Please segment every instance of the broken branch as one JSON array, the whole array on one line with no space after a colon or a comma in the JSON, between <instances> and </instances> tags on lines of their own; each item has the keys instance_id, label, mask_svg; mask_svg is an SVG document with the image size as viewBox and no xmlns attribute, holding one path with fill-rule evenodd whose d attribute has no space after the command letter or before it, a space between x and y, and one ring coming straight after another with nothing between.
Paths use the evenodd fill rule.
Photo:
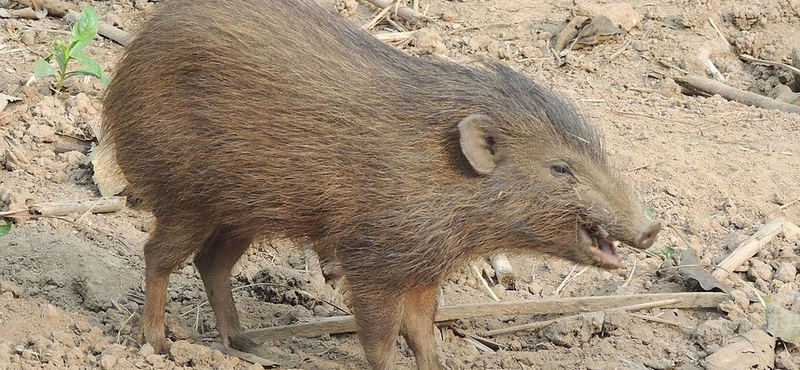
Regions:
<instances>
[{"instance_id":1,"label":"broken branch","mask_svg":"<svg viewBox=\"0 0 800 370\"><path fill-rule=\"evenodd\" d=\"M582 314L574 314L576 315L571 315L548 320L513 326L505 328L487 331L484 335L488 336L492 336L526 330L533 330L545 327L556 322L567 319L576 317ZM654 302L648 302L617 308L618 310L631 311L656 307L659 307L672 304L680 303L680 299L670 299Z\"/></svg>"},{"instance_id":2,"label":"broken branch","mask_svg":"<svg viewBox=\"0 0 800 370\"><path fill-rule=\"evenodd\" d=\"M800 114L800 106L785 103L757 94L732 87L720 82L703 77L691 75L683 77L675 77L675 81L683 87L689 90L690 93L695 94L701 93L711 95L719 95L728 100L739 102L746 105L769 109L777 109L786 112Z\"/></svg>"},{"instance_id":3,"label":"broken branch","mask_svg":"<svg viewBox=\"0 0 800 370\"><path fill-rule=\"evenodd\" d=\"M751 236L736 247L733 252L717 265L717 269L711 274L719 280L723 280L727 275L753 256L765 245L773 238L781 232L787 232L792 233L797 226L781 218L776 218L765 225Z\"/></svg>"},{"instance_id":4,"label":"broken branch","mask_svg":"<svg viewBox=\"0 0 800 370\"><path fill-rule=\"evenodd\" d=\"M603 296L545 299L526 301L461 305L442 307L436 317L435 322L441 322L490 316L521 315L541 315L559 313L591 312L675 299L679 302L662 305L666 308L709 308L716 307L729 296L724 293L674 293ZM283 340L295 337L312 337L328 334L338 334L355 332L357 328L355 318L351 315L326 318L304 323L266 328L249 331L244 333L259 344L269 340Z\"/></svg>"},{"instance_id":5,"label":"broken branch","mask_svg":"<svg viewBox=\"0 0 800 370\"><path fill-rule=\"evenodd\" d=\"M29 212L45 216L65 216L74 213L84 213L88 212L95 213L107 213L116 212L122 209L126 203L126 197L109 197L107 198L97 198L74 201L62 202L53 202L34 204L28 207Z\"/></svg>"},{"instance_id":6,"label":"broken branch","mask_svg":"<svg viewBox=\"0 0 800 370\"><path fill-rule=\"evenodd\" d=\"M490 262L499 283L507 289L513 289L516 285L518 279L507 257L503 254L497 254L490 257Z\"/></svg>"}]
</instances>

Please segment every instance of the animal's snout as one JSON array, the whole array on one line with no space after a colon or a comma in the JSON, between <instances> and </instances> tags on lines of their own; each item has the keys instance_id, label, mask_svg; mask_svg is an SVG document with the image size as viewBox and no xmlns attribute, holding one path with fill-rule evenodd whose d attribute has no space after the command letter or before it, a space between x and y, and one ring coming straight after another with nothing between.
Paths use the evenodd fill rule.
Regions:
<instances>
[{"instance_id":1,"label":"animal's snout","mask_svg":"<svg viewBox=\"0 0 800 370\"><path fill-rule=\"evenodd\" d=\"M652 221L648 220L644 224L639 230L638 234L634 237L634 244L636 248L645 249L649 248L654 242L657 235L661 229L661 223L656 221Z\"/></svg>"}]
</instances>

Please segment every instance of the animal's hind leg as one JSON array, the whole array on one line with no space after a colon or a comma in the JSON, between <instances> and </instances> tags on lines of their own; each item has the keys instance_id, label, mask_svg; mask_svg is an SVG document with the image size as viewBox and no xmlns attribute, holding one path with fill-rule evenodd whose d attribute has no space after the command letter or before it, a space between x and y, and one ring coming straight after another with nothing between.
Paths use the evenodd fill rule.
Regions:
<instances>
[{"instance_id":1,"label":"animal's hind leg","mask_svg":"<svg viewBox=\"0 0 800 370\"><path fill-rule=\"evenodd\" d=\"M201 275L209 301L215 315L216 325L223 345L244 351L251 351L257 344L245 336L239 321L238 313L232 295L230 280L230 273L232 268L248 248L253 239L252 237L237 235L233 230L222 230L212 238L210 243L195 256L195 263Z\"/></svg>"},{"instance_id":2,"label":"animal's hind leg","mask_svg":"<svg viewBox=\"0 0 800 370\"><path fill-rule=\"evenodd\" d=\"M200 231L192 233L170 225L167 220L158 220L154 232L144 246L145 266L145 300L142 324L142 333L144 342L151 344L156 352L163 353L167 351L168 347L165 335L165 311L167 287L170 273L183 261L200 248L211 233Z\"/></svg>"}]
</instances>

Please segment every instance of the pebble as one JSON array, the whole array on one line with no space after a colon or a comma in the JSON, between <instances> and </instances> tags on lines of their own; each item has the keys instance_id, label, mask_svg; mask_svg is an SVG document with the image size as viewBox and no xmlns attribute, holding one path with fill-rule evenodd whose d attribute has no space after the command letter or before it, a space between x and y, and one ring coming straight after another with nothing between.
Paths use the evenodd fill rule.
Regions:
<instances>
[{"instance_id":1,"label":"pebble","mask_svg":"<svg viewBox=\"0 0 800 370\"><path fill-rule=\"evenodd\" d=\"M750 279L755 281L756 279L770 280L772 276L772 271L771 267L767 264L759 260L753 260L747 274Z\"/></svg>"},{"instance_id":2,"label":"pebble","mask_svg":"<svg viewBox=\"0 0 800 370\"><path fill-rule=\"evenodd\" d=\"M779 265L775 274L775 279L788 283L795 281L797 273L797 268L792 264L788 262L784 262Z\"/></svg>"},{"instance_id":3,"label":"pebble","mask_svg":"<svg viewBox=\"0 0 800 370\"><path fill-rule=\"evenodd\" d=\"M36 41L36 35L34 31L32 30L27 30L21 33L20 40L23 44L27 46L31 46L35 45Z\"/></svg>"},{"instance_id":4,"label":"pebble","mask_svg":"<svg viewBox=\"0 0 800 370\"><path fill-rule=\"evenodd\" d=\"M104 370L112 370L116 364L117 360L115 356L109 355L103 355L100 360L100 367Z\"/></svg>"},{"instance_id":5,"label":"pebble","mask_svg":"<svg viewBox=\"0 0 800 370\"><path fill-rule=\"evenodd\" d=\"M56 133L54 128L49 126L43 125L31 125L26 131L26 135L30 136L34 142L40 143L44 143L55 142L57 139Z\"/></svg>"},{"instance_id":6,"label":"pebble","mask_svg":"<svg viewBox=\"0 0 800 370\"><path fill-rule=\"evenodd\" d=\"M148 343L147 343L142 346L138 352L140 356L145 357L155 353L153 347Z\"/></svg>"},{"instance_id":7,"label":"pebble","mask_svg":"<svg viewBox=\"0 0 800 370\"><path fill-rule=\"evenodd\" d=\"M730 295L733 300L742 310L746 310L749 306L750 302L745 292L741 290L735 289L730 292Z\"/></svg>"},{"instance_id":8,"label":"pebble","mask_svg":"<svg viewBox=\"0 0 800 370\"><path fill-rule=\"evenodd\" d=\"M42 315L45 318L51 319L55 319L61 316L57 308L51 304L47 304L43 310Z\"/></svg>"},{"instance_id":9,"label":"pebble","mask_svg":"<svg viewBox=\"0 0 800 370\"><path fill-rule=\"evenodd\" d=\"M181 273L187 276L189 276L191 277L195 275L195 269L192 265L188 265L181 269Z\"/></svg>"},{"instance_id":10,"label":"pebble","mask_svg":"<svg viewBox=\"0 0 800 370\"><path fill-rule=\"evenodd\" d=\"M455 20L457 16L455 12L450 9L446 9L442 12L441 19L447 22L451 22Z\"/></svg>"}]
</instances>

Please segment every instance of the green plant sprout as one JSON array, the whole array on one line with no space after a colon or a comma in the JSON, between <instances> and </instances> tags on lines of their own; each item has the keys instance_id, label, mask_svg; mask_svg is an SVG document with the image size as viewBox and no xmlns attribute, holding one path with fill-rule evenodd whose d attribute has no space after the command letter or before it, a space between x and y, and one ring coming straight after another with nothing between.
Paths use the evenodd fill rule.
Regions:
<instances>
[{"instance_id":1,"label":"green plant sprout","mask_svg":"<svg viewBox=\"0 0 800 370\"><path fill-rule=\"evenodd\" d=\"M103 72L103 68L100 64L81 52L96 36L98 28L98 14L92 6L87 5L82 10L80 16L73 26L67 44L60 38L55 39L49 49L50 55L34 62L34 76L39 77L53 76L57 78L56 93L60 93L66 79L73 76L91 76L99 79L106 85L109 80ZM67 66L73 59L78 61L82 66L78 69L67 72ZM54 60L58 68L51 65Z\"/></svg>"},{"instance_id":2,"label":"green plant sprout","mask_svg":"<svg viewBox=\"0 0 800 370\"><path fill-rule=\"evenodd\" d=\"M673 254L674 256L675 251L673 248L669 247L665 247L660 249L656 252L656 253L661 256L666 260L672 260Z\"/></svg>"}]
</instances>

